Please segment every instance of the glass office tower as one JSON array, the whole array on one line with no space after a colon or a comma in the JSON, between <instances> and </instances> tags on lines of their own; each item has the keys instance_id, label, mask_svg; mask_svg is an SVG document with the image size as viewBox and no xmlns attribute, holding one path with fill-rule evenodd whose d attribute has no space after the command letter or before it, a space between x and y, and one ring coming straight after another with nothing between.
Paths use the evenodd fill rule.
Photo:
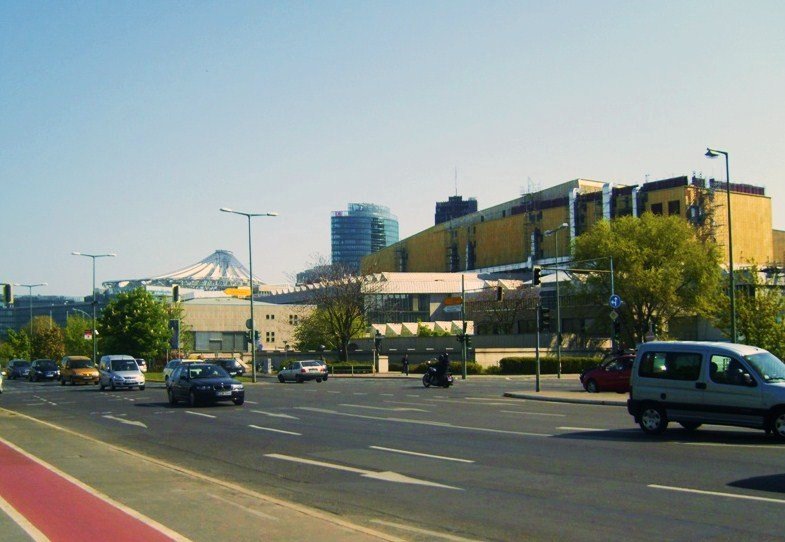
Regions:
<instances>
[{"instance_id":1,"label":"glass office tower","mask_svg":"<svg viewBox=\"0 0 785 542\"><path fill-rule=\"evenodd\" d=\"M399 241L399 233L397 217L393 216L388 207L366 203L349 203L347 211L336 211L332 213L331 221L332 263L341 264L355 271L359 271L361 258Z\"/></svg>"}]
</instances>

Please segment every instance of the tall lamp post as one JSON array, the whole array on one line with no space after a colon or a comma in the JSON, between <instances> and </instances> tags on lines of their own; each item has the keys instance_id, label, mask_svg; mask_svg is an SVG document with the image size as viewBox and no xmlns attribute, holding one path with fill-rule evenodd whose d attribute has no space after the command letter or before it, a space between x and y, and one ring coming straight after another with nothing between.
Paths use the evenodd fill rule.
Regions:
<instances>
[{"instance_id":1,"label":"tall lamp post","mask_svg":"<svg viewBox=\"0 0 785 542\"><path fill-rule=\"evenodd\" d=\"M92 311L92 341L93 353L92 360L94 365L96 365L97 352L96 331L96 315L97 305L95 281L96 281L96 259L106 257L116 257L116 254L112 253L98 254L89 254L73 251L72 255L88 257L92 259L92 293L91 297Z\"/></svg>"},{"instance_id":2,"label":"tall lamp post","mask_svg":"<svg viewBox=\"0 0 785 542\"><path fill-rule=\"evenodd\" d=\"M557 301L556 308L557 330L557 378L561 378L561 354L562 332L562 324L560 314L560 295L559 266L559 253L558 232L569 227L568 223L562 223L559 227L544 232L544 236L554 235L555 239L556 251L555 249L557 266L556 269L556 289Z\"/></svg>"},{"instance_id":3,"label":"tall lamp post","mask_svg":"<svg viewBox=\"0 0 785 542\"><path fill-rule=\"evenodd\" d=\"M45 282L44 283L30 284L23 284L15 283L14 286L20 286L28 288L29 292L29 301L30 323L30 335L31 347L32 349L33 327L33 312L32 305L33 307L32 298L32 289L36 287L45 286L49 284ZM32 351L31 356L32 358Z\"/></svg>"},{"instance_id":4,"label":"tall lamp post","mask_svg":"<svg viewBox=\"0 0 785 542\"><path fill-rule=\"evenodd\" d=\"M253 301L253 279L251 229L251 218L262 216L278 216L277 212L255 213L248 213L234 210L223 207L219 211L245 216L247 218L248 224L248 238L249 260L249 275L250 297L251 347L252 359L252 381L257 383L256 349L255 338L254 304Z\"/></svg>"},{"instance_id":5,"label":"tall lamp post","mask_svg":"<svg viewBox=\"0 0 785 542\"><path fill-rule=\"evenodd\" d=\"M733 257L732 226L731 201L731 182L729 174L729 157L728 152L715 149L707 148L706 157L711 159L716 158L720 155L723 155L725 159L726 171L727 216L728 236L729 274L730 292L729 292L731 316L731 338L733 343L737 342L736 314L735 301L735 283Z\"/></svg>"}]
</instances>

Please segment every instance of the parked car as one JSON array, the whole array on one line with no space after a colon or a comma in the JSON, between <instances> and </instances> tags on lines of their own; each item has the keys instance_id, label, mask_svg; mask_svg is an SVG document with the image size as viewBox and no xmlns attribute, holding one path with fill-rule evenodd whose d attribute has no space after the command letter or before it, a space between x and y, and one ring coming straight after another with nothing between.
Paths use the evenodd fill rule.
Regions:
<instances>
[{"instance_id":1,"label":"parked car","mask_svg":"<svg viewBox=\"0 0 785 542\"><path fill-rule=\"evenodd\" d=\"M216 358L209 361L223 368L229 375L233 377L238 376L243 376L245 372L245 368L237 359L233 358Z\"/></svg>"},{"instance_id":2,"label":"parked car","mask_svg":"<svg viewBox=\"0 0 785 542\"><path fill-rule=\"evenodd\" d=\"M146 361L142 358L135 358L135 359L140 370L145 373L147 372L147 365Z\"/></svg>"},{"instance_id":3,"label":"parked car","mask_svg":"<svg viewBox=\"0 0 785 542\"><path fill-rule=\"evenodd\" d=\"M602 391L613 391L621 393L629 392L631 371L635 356L631 354L625 354L612 357L605 360L597 367L585 370L580 376L581 383L588 393L596 393Z\"/></svg>"},{"instance_id":4,"label":"parked car","mask_svg":"<svg viewBox=\"0 0 785 542\"><path fill-rule=\"evenodd\" d=\"M286 381L293 381L301 383L307 380L315 380L318 382L328 379L328 374L327 367L319 360L291 361L280 369L278 375L278 380L282 383Z\"/></svg>"},{"instance_id":5,"label":"parked car","mask_svg":"<svg viewBox=\"0 0 785 542\"><path fill-rule=\"evenodd\" d=\"M232 401L236 405L242 405L244 401L244 387L242 383L230 377L228 373L221 367L212 363L197 362L199 363L182 363L175 368L170 378L170 384L167 390L169 404L174 405L180 401L186 401L189 406L195 406L204 403L213 403L219 401Z\"/></svg>"},{"instance_id":6,"label":"parked car","mask_svg":"<svg viewBox=\"0 0 785 542\"><path fill-rule=\"evenodd\" d=\"M666 430L669 422L676 422L689 431L696 430L702 423L762 429L768 434L773 433L778 440L785 441L785 363L770 352L754 346L728 343L675 341L671 342L651 342L640 345L633 368L628 411L646 434L659 434Z\"/></svg>"},{"instance_id":7,"label":"parked car","mask_svg":"<svg viewBox=\"0 0 785 542\"><path fill-rule=\"evenodd\" d=\"M11 380L19 378L27 378L29 374L30 368L30 362L26 360L18 359L12 359L8 364L6 369L7 373L8 379Z\"/></svg>"},{"instance_id":8,"label":"parked car","mask_svg":"<svg viewBox=\"0 0 785 542\"><path fill-rule=\"evenodd\" d=\"M47 380L55 380L59 379L60 373L59 368L53 359L37 359L31 363L28 375L28 380L32 382L34 381Z\"/></svg>"},{"instance_id":9,"label":"parked car","mask_svg":"<svg viewBox=\"0 0 785 542\"><path fill-rule=\"evenodd\" d=\"M99 384L99 371L93 364L91 359L85 356L65 356L61 362L60 381L61 385L69 384L73 385L78 383L91 384Z\"/></svg>"},{"instance_id":10,"label":"parked car","mask_svg":"<svg viewBox=\"0 0 785 542\"><path fill-rule=\"evenodd\" d=\"M102 391L109 386L113 391L119 388L129 388L138 387L139 390L145 390L145 379L144 375L140 370L134 358L127 355L106 355L101 358L99 366L99 384Z\"/></svg>"}]
</instances>

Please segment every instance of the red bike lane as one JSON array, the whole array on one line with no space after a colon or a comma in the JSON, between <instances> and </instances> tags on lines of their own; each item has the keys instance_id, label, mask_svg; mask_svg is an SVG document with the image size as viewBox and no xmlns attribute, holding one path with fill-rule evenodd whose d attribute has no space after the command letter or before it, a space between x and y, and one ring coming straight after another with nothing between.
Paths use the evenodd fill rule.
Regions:
<instances>
[{"instance_id":1,"label":"red bike lane","mask_svg":"<svg viewBox=\"0 0 785 542\"><path fill-rule=\"evenodd\" d=\"M91 541L134 542L183 541L187 539L146 517L112 501L54 468L26 453L0 437L0 497L20 516L52 542L78 542ZM18 518L11 518L25 528Z\"/></svg>"}]
</instances>

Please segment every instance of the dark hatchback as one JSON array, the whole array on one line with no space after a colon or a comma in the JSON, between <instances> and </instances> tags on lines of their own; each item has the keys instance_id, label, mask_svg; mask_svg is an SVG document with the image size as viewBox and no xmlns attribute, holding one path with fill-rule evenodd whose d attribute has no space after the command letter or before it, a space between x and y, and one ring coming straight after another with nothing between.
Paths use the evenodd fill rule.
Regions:
<instances>
[{"instance_id":1,"label":"dark hatchback","mask_svg":"<svg viewBox=\"0 0 785 542\"><path fill-rule=\"evenodd\" d=\"M245 368L237 359L233 358L218 358L210 361L221 367L226 370L229 375L233 377L236 376L243 376L245 372Z\"/></svg>"},{"instance_id":2,"label":"dark hatchback","mask_svg":"<svg viewBox=\"0 0 785 542\"><path fill-rule=\"evenodd\" d=\"M28 381L55 380L59 379L60 373L58 365L52 359L37 359L31 363L28 375Z\"/></svg>"},{"instance_id":3,"label":"dark hatchback","mask_svg":"<svg viewBox=\"0 0 785 542\"><path fill-rule=\"evenodd\" d=\"M30 362L26 360L18 359L14 359L9 362L6 369L7 374L7 378L10 380L20 378L27 378L29 374L30 368Z\"/></svg>"},{"instance_id":4,"label":"dark hatchback","mask_svg":"<svg viewBox=\"0 0 785 542\"><path fill-rule=\"evenodd\" d=\"M612 391L622 393L629 392L632 367L635 358L635 354L623 354L608 357L597 367L584 371L580 376L581 383L588 393L595 393L603 391Z\"/></svg>"},{"instance_id":5,"label":"dark hatchback","mask_svg":"<svg viewBox=\"0 0 785 542\"><path fill-rule=\"evenodd\" d=\"M221 401L231 401L236 405L242 405L244 401L244 388L243 384L232 378L223 368L211 363L189 363L179 365L171 375L167 391L168 401L172 406L183 400L190 406Z\"/></svg>"}]
</instances>

